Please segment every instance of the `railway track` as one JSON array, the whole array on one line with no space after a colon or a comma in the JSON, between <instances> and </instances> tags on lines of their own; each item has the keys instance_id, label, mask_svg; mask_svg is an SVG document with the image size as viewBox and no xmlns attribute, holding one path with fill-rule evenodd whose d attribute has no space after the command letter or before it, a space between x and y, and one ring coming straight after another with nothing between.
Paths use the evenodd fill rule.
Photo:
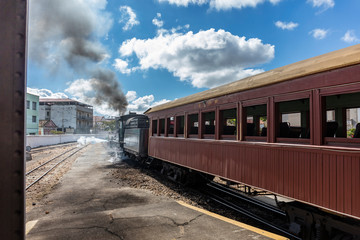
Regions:
<instances>
[{"instance_id":1,"label":"railway track","mask_svg":"<svg viewBox=\"0 0 360 240\"><path fill-rule=\"evenodd\" d=\"M302 238L290 232L288 228L287 214L278 207L272 205L260 200L248 196L243 192L214 181L207 181L207 183L193 186L192 185L188 186L200 195L205 197L233 212L251 219L258 224L266 227L270 230L290 239L302 240ZM186 186L177 180L176 177L171 177L167 172L166 174L158 169L150 167L151 171L159 177L164 177L172 182L186 188ZM138 164L144 168L149 168L149 165L142 163ZM276 196L275 201L277 202Z\"/></svg>"},{"instance_id":2,"label":"railway track","mask_svg":"<svg viewBox=\"0 0 360 240\"><path fill-rule=\"evenodd\" d=\"M293 234L287 229L286 224L286 213L278 208L271 205L255 199L246 196L238 191L221 184L214 182L210 182L206 184L206 187L199 190L202 194L204 194L211 200L242 215L244 215L266 226L280 234L291 239L298 239L300 240L303 239Z\"/></svg>"},{"instance_id":3,"label":"railway track","mask_svg":"<svg viewBox=\"0 0 360 240\"><path fill-rule=\"evenodd\" d=\"M30 150L30 153L35 154L33 153L38 153L45 152L45 151L54 149L65 146L69 146L77 144L77 142L73 142L71 143L60 144L54 145L41 147L33 149Z\"/></svg>"},{"instance_id":4,"label":"railway track","mask_svg":"<svg viewBox=\"0 0 360 240\"><path fill-rule=\"evenodd\" d=\"M79 148L75 147L65 152L60 154L49 160L34 168L27 172L26 173L26 180L27 184L25 190L27 190L42 179L44 177L48 174L60 164L87 146L83 146L85 147Z\"/></svg>"}]
</instances>

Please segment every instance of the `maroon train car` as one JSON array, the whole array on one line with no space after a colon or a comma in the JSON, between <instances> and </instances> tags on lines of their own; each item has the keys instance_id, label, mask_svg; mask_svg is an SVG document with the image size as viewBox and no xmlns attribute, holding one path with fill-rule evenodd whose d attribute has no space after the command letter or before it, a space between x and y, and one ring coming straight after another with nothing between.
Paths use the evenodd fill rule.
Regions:
<instances>
[{"instance_id":1,"label":"maroon train car","mask_svg":"<svg viewBox=\"0 0 360 240\"><path fill-rule=\"evenodd\" d=\"M360 219L360 123L360 82L360 44L296 63L183 98L152 108L146 112L150 119L149 156L202 172L207 173L250 186L266 190L279 195L318 207L327 211L355 219Z\"/></svg>"}]
</instances>

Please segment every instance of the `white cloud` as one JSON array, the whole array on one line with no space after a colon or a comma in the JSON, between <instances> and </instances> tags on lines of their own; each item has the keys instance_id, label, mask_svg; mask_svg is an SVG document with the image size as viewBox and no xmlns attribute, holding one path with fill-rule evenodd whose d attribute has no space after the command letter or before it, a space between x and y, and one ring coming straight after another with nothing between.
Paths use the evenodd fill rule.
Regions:
<instances>
[{"instance_id":1,"label":"white cloud","mask_svg":"<svg viewBox=\"0 0 360 240\"><path fill-rule=\"evenodd\" d=\"M164 25L164 23L161 19L161 13L157 13L157 17L155 17L152 21L152 23L156 26L160 28Z\"/></svg>"},{"instance_id":2,"label":"white cloud","mask_svg":"<svg viewBox=\"0 0 360 240\"><path fill-rule=\"evenodd\" d=\"M187 7L190 4L198 5L202 5L208 2L208 0L158 0L160 3L165 2L169 2L167 3L179 6L183 6Z\"/></svg>"},{"instance_id":3,"label":"white cloud","mask_svg":"<svg viewBox=\"0 0 360 240\"><path fill-rule=\"evenodd\" d=\"M329 31L324 29L315 29L309 32L309 34L311 34L314 38L319 40L324 39L327 35Z\"/></svg>"},{"instance_id":4,"label":"white cloud","mask_svg":"<svg viewBox=\"0 0 360 240\"><path fill-rule=\"evenodd\" d=\"M137 97L135 91L129 91L126 95L128 98L129 104L127 108L128 111L139 113L143 113L144 112L150 108L170 101L171 100L164 99L154 102L155 97L151 94L152 95L146 95L142 97Z\"/></svg>"},{"instance_id":5,"label":"white cloud","mask_svg":"<svg viewBox=\"0 0 360 240\"><path fill-rule=\"evenodd\" d=\"M201 31L195 34L191 31L186 33L168 32L164 31L152 39L139 39L133 38L122 43L119 50L122 57L130 57L135 54L139 61L139 69L146 70L150 68L157 69L161 68L166 69L182 81L189 81L194 86L199 88L204 87L210 88L240 79L264 71L261 69L252 69L258 65L271 61L274 57L274 46L269 44L263 44L261 40L256 38L248 39L234 35L221 29L217 31L210 29L205 31Z\"/></svg>"},{"instance_id":6,"label":"white cloud","mask_svg":"<svg viewBox=\"0 0 360 240\"><path fill-rule=\"evenodd\" d=\"M174 5L186 7L190 4L197 5L209 4L210 8L214 8L219 11L220 10L228 10L234 8L240 9L246 7L255 7L259 4L263 3L267 1L275 5L281 1L283 0L157 0L160 2L167 2Z\"/></svg>"},{"instance_id":7,"label":"white cloud","mask_svg":"<svg viewBox=\"0 0 360 240\"><path fill-rule=\"evenodd\" d=\"M137 94L136 91L128 91L126 95L126 97L129 102L133 101L137 98Z\"/></svg>"},{"instance_id":8,"label":"white cloud","mask_svg":"<svg viewBox=\"0 0 360 240\"><path fill-rule=\"evenodd\" d=\"M266 2L266 0L210 0L210 7L213 8L214 8L219 11L220 10L228 10L233 8L240 9L247 7L255 7L259 4ZM274 5L280 2L282 0L267 0Z\"/></svg>"},{"instance_id":9,"label":"white cloud","mask_svg":"<svg viewBox=\"0 0 360 240\"><path fill-rule=\"evenodd\" d=\"M322 12L323 11L324 11L328 9L329 8L330 8L334 7L335 3L334 0L307 0L307 4L308 3L312 4L313 7L323 8Z\"/></svg>"},{"instance_id":10,"label":"white cloud","mask_svg":"<svg viewBox=\"0 0 360 240\"><path fill-rule=\"evenodd\" d=\"M50 90L46 89L42 89L34 88L27 87L27 92L32 94L37 95L41 98L68 98L68 97L65 93L59 92L57 92L55 93Z\"/></svg>"},{"instance_id":11,"label":"white cloud","mask_svg":"<svg viewBox=\"0 0 360 240\"><path fill-rule=\"evenodd\" d=\"M113 65L115 68L117 70L124 74L129 74L131 73L131 69L128 68L128 63L125 61L121 59L115 59L115 63Z\"/></svg>"},{"instance_id":12,"label":"white cloud","mask_svg":"<svg viewBox=\"0 0 360 240\"><path fill-rule=\"evenodd\" d=\"M277 21L276 23L275 21L275 26L284 30L293 30L295 28L300 24L292 22L287 22Z\"/></svg>"},{"instance_id":13,"label":"white cloud","mask_svg":"<svg viewBox=\"0 0 360 240\"><path fill-rule=\"evenodd\" d=\"M124 31L130 30L133 26L140 24L140 23L137 19L137 17L135 13L130 6L122 6L118 9L121 13L121 19L118 21L121 23L125 23L124 27L123 28Z\"/></svg>"},{"instance_id":14,"label":"white cloud","mask_svg":"<svg viewBox=\"0 0 360 240\"><path fill-rule=\"evenodd\" d=\"M342 38L341 38L344 42L349 43L359 42L360 41L355 34L354 30L348 30Z\"/></svg>"}]
</instances>

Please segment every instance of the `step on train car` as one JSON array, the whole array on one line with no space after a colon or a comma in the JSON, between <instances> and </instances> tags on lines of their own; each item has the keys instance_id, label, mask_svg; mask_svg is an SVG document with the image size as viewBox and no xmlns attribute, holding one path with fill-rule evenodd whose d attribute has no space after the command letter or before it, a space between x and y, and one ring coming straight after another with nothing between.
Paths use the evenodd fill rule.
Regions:
<instances>
[{"instance_id":1,"label":"step on train car","mask_svg":"<svg viewBox=\"0 0 360 240\"><path fill-rule=\"evenodd\" d=\"M317 238L360 239L360 71L360 44L350 47L269 71L151 108L144 113L149 119L148 156L184 168L220 177L229 181L260 189L294 200L292 204L285 204L284 208L291 222L291 231L307 239L312 239L315 231Z\"/></svg>"}]
</instances>

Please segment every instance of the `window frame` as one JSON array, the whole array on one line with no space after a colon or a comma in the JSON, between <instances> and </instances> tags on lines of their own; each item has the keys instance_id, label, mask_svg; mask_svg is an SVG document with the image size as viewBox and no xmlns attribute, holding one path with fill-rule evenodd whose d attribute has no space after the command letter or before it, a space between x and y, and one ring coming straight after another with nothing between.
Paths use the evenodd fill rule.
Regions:
<instances>
[{"instance_id":1,"label":"window frame","mask_svg":"<svg viewBox=\"0 0 360 240\"><path fill-rule=\"evenodd\" d=\"M242 141L255 142L261 142L261 143L265 142L269 142L268 134L269 128L269 122L268 125L267 132L267 136L246 136L247 128L247 113L246 108L251 107L262 105L266 105L266 115L268 120L269 118L269 102L268 98L260 98L258 99L253 99L245 101L242 102L241 107L241 127L242 125L241 132L241 139Z\"/></svg>"},{"instance_id":2,"label":"window frame","mask_svg":"<svg viewBox=\"0 0 360 240\"><path fill-rule=\"evenodd\" d=\"M201 124L200 130L200 134L202 139L216 139L216 135L218 123L217 118L217 113L216 108L210 108L200 112L201 116L199 123ZM213 134L209 134L205 133L205 119L203 115L214 112L214 118L215 124L213 125L210 124L209 126L214 126L214 132Z\"/></svg>"},{"instance_id":3,"label":"window frame","mask_svg":"<svg viewBox=\"0 0 360 240\"><path fill-rule=\"evenodd\" d=\"M152 118L151 125L151 130L152 128L151 132L151 136L158 136L158 118Z\"/></svg>"},{"instance_id":4,"label":"window frame","mask_svg":"<svg viewBox=\"0 0 360 240\"><path fill-rule=\"evenodd\" d=\"M321 144L326 146L335 147L341 147L360 148L360 138L335 137L325 137L326 127L326 111L332 108L326 109L326 97L341 95L352 94L356 93L360 94L360 83L351 84L342 86L336 86L323 89L319 89L319 96L321 104L321 108L320 113L321 111L322 117L320 123L322 127L320 132L321 138ZM342 108L345 112L345 116L341 116L346 120L346 110L353 107L344 107ZM336 120L336 115L335 118Z\"/></svg>"},{"instance_id":5,"label":"window frame","mask_svg":"<svg viewBox=\"0 0 360 240\"><path fill-rule=\"evenodd\" d=\"M238 113L239 109L238 104L234 103L234 104L221 105L218 110L219 112L219 119L218 124L219 126L215 129L218 129L219 133L219 140L234 140L234 141L238 139L239 118L239 114ZM223 134L223 128L225 127L223 124L223 113L224 111L233 110L231 109L235 109L235 121L236 119L235 128L235 134Z\"/></svg>"},{"instance_id":6,"label":"window frame","mask_svg":"<svg viewBox=\"0 0 360 240\"><path fill-rule=\"evenodd\" d=\"M186 138L199 138L200 132L200 123L199 125L200 120L199 118L200 114L199 111L195 111L197 112L190 112L186 114ZM197 119L198 125L197 130L197 134L190 134L190 116L192 115L197 115Z\"/></svg>"},{"instance_id":7,"label":"window frame","mask_svg":"<svg viewBox=\"0 0 360 240\"><path fill-rule=\"evenodd\" d=\"M274 136L275 143L282 143L301 144L310 145L313 141L313 121L312 121L314 113L313 110L314 110L312 105L313 99L311 91L303 91L287 94L275 96L273 98L274 109L271 113L275 115L272 118L275 124L272 125ZM308 115L309 114L308 118L309 120L308 126L310 134L310 138L293 138L279 137L281 119L281 114L279 110L279 104L281 103L299 100L304 99L309 99ZM293 111L294 113L299 111Z\"/></svg>"},{"instance_id":8,"label":"window frame","mask_svg":"<svg viewBox=\"0 0 360 240\"><path fill-rule=\"evenodd\" d=\"M177 115L173 116L175 117L175 122L174 131L175 137L184 138L185 138L185 132L186 128L185 127L186 123L185 118L185 114L183 115ZM182 133L179 133L179 129L181 129L180 125L181 123L182 122L178 119L182 117L183 119L183 129Z\"/></svg>"},{"instance_id":9,"label":"window frame","mask_svg":"<svg viewBox=\"0 0 360 240\"><path fill-rule=\"evenodd\" d=\"M165 136L166 132L166 118L164 117L159 117L158 120L158 136ZM163 133L162 130L162 120L163 122Z\"/></svg>"},{"instance_id":10,"label":"window frame","mask_svg":"<svg viewBox=\"0 0 360 240\"><path fill-rule=\"evenodd\" d=\"M166 122L165 124L166 128L165 132L166 132L165 136L168 137L174 137L175 135L175 115L171 115L173 116L167 116L166 118ZM171 124L170 125L171 119L172 117L174 122L173 125L173 133L169 133L170 128Z\"/></svg>"}]
</instances>

